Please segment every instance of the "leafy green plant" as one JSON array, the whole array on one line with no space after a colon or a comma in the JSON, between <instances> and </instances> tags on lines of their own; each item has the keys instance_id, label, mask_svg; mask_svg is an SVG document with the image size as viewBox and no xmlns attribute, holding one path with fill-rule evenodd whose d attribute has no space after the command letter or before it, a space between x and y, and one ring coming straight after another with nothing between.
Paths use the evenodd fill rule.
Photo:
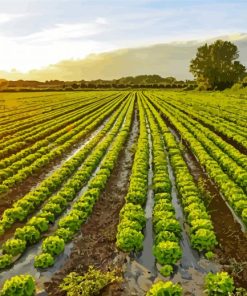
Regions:
<instances>
[{"instance_id":1,"label":"leafy green plant","mask_svg":"<svg viewBox=\"0 0 247 296\"><path fill-rule=\"evenodd\" d=\"M181 258L182 254L179 244L177 242L163 241L156 245L154 246L153 251L154 255L159 263L163 265L168 264L174 264Z\"/></svg>"},{"instance_id":2,"label":"leafy green plant","mask_svg":"<svg viewBox=\"0 0 247 296\"><path fill-rule=\"evenodd\" d=\"M3 296L34 296L35 294L35 282L32 276L27 274L28 275L18 275L11 278L5 281L2 290L0 291L0 295Z\"/></svg>"},{"instance_id":3,"label":"leafy green plant","mask_svg":"<svg viewBox=\"0 0 247 296\"><path fill-rule=\"evenodd\" d=\"M212 250L212 249L217 243L216 237L214 232L212 230L204 229L200 229L195 232L195 233L191 235L191 242L192 246L200 251L205 250Z\"/></svg>"},{"instance_id":4,"label":"leafy green plant","mask_svg":"<svg viewBox=\"0 0 247 296\"><path fill-rule=\"evenodd\" d=\"M117 235L117 241L116 243L117 247L126 252L134 251L138 251L142 249L142 245L144 237L142 233L133 229L129 228L123 228Z\"/></svg>"},{"instance_id":5,"label":"leafy green plant","mask_svg":"<svg viewBox=\"0 0 247 296\"><path fill-rule=\"evenodd\" d=\"M34 267L37 268L47 268L53 266L55 261L53 256L49 253L42 253L39 255L35 256L34 263Z\"/></svg>"},{"instance_id":6,"label":"leafy green plant","mask_svg":"<svg viewBox=\"0 0 247 296\"><path fill-rule=\"evenodd\" d=\"M24 226L24 227L16 229L14 237L17 239L20 239L25 241L29 244L33 244L39 241L40 237L40 232L33 226Z\"/></svg>"},{"instance_id":7,"label":"leafy green plant","mask_svg":"<svg viewBox=\"0 0 247 296\"><path fill-rule=\"evenodd\" d=\"M73 236L73 231L72 233L69 229L65 228L59 228L55 231L54 235L59 237L63 239L65 243L66 243L72 240Z\"/></svg>"},{"instance_id":8,"label":"leafy green plant","mask_svg":"<svg viewBox=\"0 0 247 296\"><path fill-rule=\"evenodd\" d=\"M44 218L37 217L33 217L28 221L27 225L29 226L33 226L38 229L41 233L47 231L49 227L49 225L48 221Z\"/></svg>"},{"instance_id":9,"label":"leafy green plant","mask_svg":"<svg viewBox=\"0 0 247 296\"><path fill-rule=\"evenodd\" d=\"M58 255L63 252L65 245L64 240L58 236L49 236L43 241L42 246L42 251L45 253L49 253L54 256L57 255Z\"/></svg>"},{"instance_id":10,"label":"leafy green plant","mask_svg":"<svg viewBox=\"0 0 247 296\"><path fill-rule=\"evenodd\" d=\"M67 296L79 296L77 295L86 296L94 296L99 295L100 291L108 285L112 283L117 281L118 283L122 279L116 276L114 271L108 272L103 272L94 268L94 267L90 266L88 270L84 275L80 275L75 272L68 274L63 280L62 284L60 286L61 291L65 291Z\"/></svg>"},{"instance_id":11,"label":"leafy green plant","mask_svg":"<svg viewBox=\"0 0 247 296\"><path fill-rule=\"evenodd\" d=\"M170 265L165 265L161 267L159 272L161 272L159 273L165 277L167 277L171 275L173 271L173 267Z\"/></svg>"},{"instance_id":12,"label":"leafy green plant","mask_svg":"<svg viewBox=\"0 0 247 296\"><path fill-rule=\"evenodd\" d=\"M23 253L26 248L26 241L20 239L16 239L12 238L14 239L8 239L2 246L3 253L8 254L14 256L18 255L19 254Z\"/></svg>"},{"instance_id":13,"label":"leafy green plant","mask_svg":"<svg viewBox=\"0 0 247 296\"><path fill-rule=\"evenodd\" d=\"M170 281L166 282L160 281L154 284L153 284L149 291L147 292L146 296L181 296L182 294L182 289L180 285L176 284L174 284Z\"/></svg>"},{"instance_id":14,"label":"leafy green plant","mask_svg":"<svg viewBox=\"0 0 247 296\"><path fill-rule=\"evenodd\" d=\"M13 256L8 254L4 254L0 256L0 269L3 269L10 266L12 264Z\"/></svg>"},{"instance_id":15,"label":"leafy green plant","mask_svg":"<svg viewBox=\"0 0 247 296\"><path fill-rule=\"evenodd\" d=\"M206 275L205 280L205 284L206 290L205 290L208 295L231 295L235 287L234 286L234 282L227 272L221 272L214 274L210 273Z\"/></svg>"}]
</instances>

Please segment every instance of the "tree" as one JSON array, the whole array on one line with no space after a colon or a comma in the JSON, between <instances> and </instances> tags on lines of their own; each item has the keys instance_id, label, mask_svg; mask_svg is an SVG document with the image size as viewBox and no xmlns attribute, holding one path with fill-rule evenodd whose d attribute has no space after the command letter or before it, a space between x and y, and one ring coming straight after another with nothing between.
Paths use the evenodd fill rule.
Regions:
<instances>
[{"instance_id":1,"label":"tree","mask_svg":"<svg viewBox=\"0 0 247 296\"><path fill-rule=\"evenodd\" d=\"M199 87L202 86L206 89L217 89L221 90L231 86L235 83L239 81L244 77L246 69L239 61L236 61L239 57L237 46L232 43L228 41L217 40L217 41L210 45L206 44L198 48L196 58L191 60L190 68L190 72L194 75L197 80Z\"/></svg>"}]
</instances>

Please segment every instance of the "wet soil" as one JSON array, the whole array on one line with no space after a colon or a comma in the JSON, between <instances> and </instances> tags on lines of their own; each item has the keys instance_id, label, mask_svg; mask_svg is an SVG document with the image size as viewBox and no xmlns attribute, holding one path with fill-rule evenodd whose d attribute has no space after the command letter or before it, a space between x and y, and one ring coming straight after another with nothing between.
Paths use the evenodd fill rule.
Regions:
<instances>
[{"instance_id":1,"label":"wet soil","mask_svg":"<svg viewBox=\"0 0 247 296\"><path fill-rule=\"evenodd\" d=\"M85 273L91 264L105 271L113 269L117 271L118 275L122 276L122 266L124 263L126 255L118 251L115 246L117 227L119 220L119 213L124 203L124 197L127 193L134 152L133 146L137 140L139 128L136 109L130 136L124 148L120 153L117 163L112 173L105 189L95 206L92 214L87 223L82 226L80 234L76 237L72 251L70 256L63 266L52 278L45 286L48 294L53 296L64 295L59 288L61 281L69 272L74 271L81 273ZM108 295L117 296L122 295L125 286L121 283L116 283L107 287L102 293L102 295Z\"/></svg>"},{"instance_id":2,"label":"wet soil","mask_svg":"<svg viewBox=\"0 0 247 296\"><path fill-rule=\"evenodd\" d=\"M231 273L237 286L247 288L247 235L243 232L243 228L239 220L227 204L220 192L217 186L209 177L195 156L190 149L188 143L182 140L183 146L184 144L183 156L188 165L190 172L197 183L202 181L204 189L211 196L210 200L205 200L208 205L208 210L211 216L211 217L219 245L214 249L217 256L216 260L229 272ZM178 141L182 141L179 133L167 118L163 117L165 120L171 131L175 136Z\"/></svg>"}]
</instances>

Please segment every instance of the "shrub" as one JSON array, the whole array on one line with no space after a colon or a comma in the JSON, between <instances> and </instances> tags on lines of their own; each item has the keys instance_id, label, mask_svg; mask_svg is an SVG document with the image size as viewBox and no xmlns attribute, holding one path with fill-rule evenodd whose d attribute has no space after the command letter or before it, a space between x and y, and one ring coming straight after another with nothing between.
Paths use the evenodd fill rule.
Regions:
<instances>
[{"instance_id":1,"label":"shrub","mask_svg":"<svg viewBox=\"0 0 247 296\"><path fill-rule=\"evenodd\" d=\"M0 295L3 296L31 296L35 295L35 282L32 276L30 275L17 275L5 281L2 289Z\"/></svg>"},{"instance_id":2,"label":"shrub","mask_svg":"<svg viewBox=\"0 0 247 296\"><path fill-rule=\"evenodd\" d=\"M19 239L9 239L2 245L3 253L8 254L14 256L15 256L19 254L23 253L26 247L26 241Z\"/></svg>"},{"instance_id":3,"label":"shrub","mask_svg":"<svg viewBox=\"0 0 247 296\"><path fill-rule=\"evenodd\" d=\"M182 289L178 284L174 284L170 281L166 282L160 281L152 285L151 289L148 292L146 296L166 296L164 295L171 296L181 296L182 294Z\"/></svg>"},{"instance_id":4,"label":"shrub","mask_svg":"<svg viewBox=\"0 0 247 296\"><path fill-rule=\"evenodd\" d=\"M49 236L43 241L42 246L42 251L45 253L49 253L54 256L57 255L58 255L63 252L65 245L64 240L62 239L58 236Z\"/></svg>"},{"instance_id":5,"label":"shrub","mask_svg":"<svg viewBox=\"0 0 247 296\"><path fill-rule=\"evenodd\" d=\"M234 288L234 283L233 279L229 276L227 272L220 272L216 274L209 273L205 278L206 293L209 295L231 295L235 287Z\"/></svg>"},{"instance_id":6,"label":"shrub","mask_svg":"<svg viewBox=\"0 0 247 296\"><path fill-rule=\"evenodd\" d=\"M158 245L154 246L153 251L154 255L159 263L163 265L168 264L174 264L181 258L182 254L179 244L177 242L163 241L165 242L160 242Z\"/></svg>"},{"instance_id":7,"label":"shrub","mask_svg":"<svg viewBox=\"0 0 247 296\"><path fill-rule=\"evenodd\" d=\"M39 241L40 239L40 232L33 226L25 226L21 228L17 228L14 235L16 239L20 239L25 241L30 244L33 244Z\"/></svg>"},{"instance_id":8,"label":"shrub","mask_svg":"<svg viewBox=\"0 0 247 296\"><path fill-rule=\"evenodd\" d=\"M116 243L117 247L126 252L135 251L141 250L144 237L142 233L133 229L129 228L126 228L117 234L117 241Z\"/></svg>"},{"instance_id":9,"label":"shrub","mask_svg":"<svg viewBox=\"0 0 247 296\"><path fill-rule=\"evenodd\" d=\"M42 254L35 256L34 263L34 267L37 268L47 268L53 266L55 261L53 256L49 253L42 253Z\"/></svg>"},{"instance_id":10,"label":"shrub","mask_svg":"<svg viewBox=\"0 0 247 296\"><path fill-rule=\"evenodd\" d=\"M63 282L60 286L61 290L66 292L66 296L76 296L80 295L82 296L95 295L99 295L100 291L105 287L110 284L116 281L120 281L121 279L115 275L115 271L109 272L103 272L94 268L94 267L90 266L87 272L82 276L74 272L67 275L63 280Z\"/></svg>"}]
</instances>

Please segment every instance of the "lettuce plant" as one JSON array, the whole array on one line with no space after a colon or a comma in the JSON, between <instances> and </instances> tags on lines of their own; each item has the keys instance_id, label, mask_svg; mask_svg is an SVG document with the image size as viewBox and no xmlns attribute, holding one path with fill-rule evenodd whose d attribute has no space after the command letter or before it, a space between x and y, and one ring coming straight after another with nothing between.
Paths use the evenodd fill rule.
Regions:
<instances>
[{"instance_id":1,"label":"lettuce plant","mask_svg":"<svg viewBox=\"0 0 247 296\"><path fill-rule=\"evenodd\" d=\"M33 226L24 226L24 227L16 229L14 237L17 239L20 239L25 241L29 244L33 244L39 241L41 236L40 237L40 232Z\"/></svg>"},{"instance_id":2,"label":"lettuce plant","mask_svg":"<svg viewBox=\"0 0 247 296\"><path fill-rule=\"evenodd\" d=\"M3 269L8 267L12 264L13 256L8 254L4 254L0 256L0 269Z\"/></svg>"},{"instance_id":3,"label":"lettuce plant","mask_svg":"<svg viewBox=\"0 0 247 296\"><path fill-rule=\"evenodd\" d=\"M35 294L35 282L32 276L27 274L28 275L18 275L11 278L5 281L2 290L0 291L0 295L3 296L34 296Z\"/></svg>"},{"instance_id":4,"label":"lettuce plant","mask_svg":"<svg viewBox=\"0 0 247 296\"><path fill-rule=\"evenodd\" d=\"M42 246L42 251L45 253L49 253L53 256L58 255L63 252L65 245L65 243L63 239L58 236L49 236L43 241Z\"/></svg>"},{"instance_id":5,"label":"lettuce plant","mask_svg":"<svg viewBox=\"0 0 247 296\"><path fill-rule=\"evenodd\" d=\"M154 284L153 284L149 291L147 292L146 296L166 296L164 295L171 296L182 296L182 289L180 285L176 284L174 284L170 281L166 282L160 281Z\"/></svg>"},{"instance_id":6,"label":"lettuce plant","mask_svg":"<svg viewBox=\"0 0 247 296\"><path fill-rule=\"evenodd\" d=\"M49 253L42 253L39 255L35 256L34 263L34 267L37 268L47 268L53 266L55 261L53 256Z\"/></svg>"},{"instance_id":7,"label":"lettuce plant","mask_svg":"<svg viewBox=\"0 0 247 296\"><path fill-rule=\"evenodd\" d=\"M214 274L210 273L205 277L205 281L206 293L209 295L232 295L232 293L235 287L234 286L234 282L227 272L221 272Z\"/></svg>"},{"instance_id":8,"label":"lettuce plant","mask_svg":"<svg viewBox=\"0 0 247 296\"><path fill-rule=\"evenodd\" d=\"M182 257L182 253L179 245L177 242L163 241L158 244L154 246L153 251L154 255L159 263L163 265L168 264L174 264Z\"/></svg>"},{"instance_id":9,"label":"lettuce plant","mask_svg":"<svg viewBox=\"0 0 247 296\"><path fill-rule=\"evenodd\" d=\"M3 253L8 254L14 256L18 255L19 254L23 253L26 248L26 241L24 240L18 239L12 238L14 239L8 239L2 246Z\"/></svg>"},{"instance_id":10,"label":"lettuce plant","mask_svg":"<svg viewBox=\"0 0 247 296\"><path fill-rule=\"evenodd\" d=\"M117 247L126 252L134 251L138 251L142 249L142 245L144 237L142 233L133 229L129 228L123 228L117 235L117 241L116 243Z\"/></svg>"},{"instance_id":11,"label":"lettuce plant","mask_svg":"<svg viewBox=\"0 0 247 296\"><path fill-rule=\"evenodd\" d=\"M204 229L199 229L196 231L191 236L191 243L194 248L200 250L198 251L207 250L212 250L213 248L217 243L216 237L214 232L212 230Z\"/></svg>"},{"instance_id":12,"label":"lettuce plant","mask_svg":"<svg viewBox=\"0 0 247 296\"><path fill-rule=\"evenodd\" d=\"M28 221L27 225L32 226L33 226L38 229L41 233L47 231L49 227L49 222L44 218L37 217L33 217Z\"/></svg>"}]
</instances>

